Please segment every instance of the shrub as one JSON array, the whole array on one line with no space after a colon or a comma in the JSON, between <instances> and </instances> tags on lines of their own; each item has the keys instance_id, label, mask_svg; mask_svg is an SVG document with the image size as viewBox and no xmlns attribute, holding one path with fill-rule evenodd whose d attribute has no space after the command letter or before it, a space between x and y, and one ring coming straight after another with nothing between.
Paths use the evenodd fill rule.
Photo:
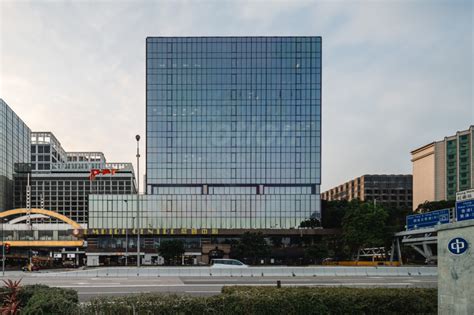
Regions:
<instances>
[{"instance_id":1,"label":"shrub","mask_svg":"<svg viewBox=\"0 0 474 315\"><path fill-rule=\"evenodd\" d=\"M95 299L90 302L83 305L81 309L81 314L167 314L171 315L178 314L209 314L212 309L212 305L208 305L209 298L203 297L201 298L197 297L154 294L141 294L137 295L122 297L103 297Z\"/></svg>"},{"instance_id":2,"label":"shrub","mask_svg":"<svg viewBox=\"0 0 474 315\"><path fill-rule=\"evenodd\" d=\"M206 297L198 297L152 294L144 294L132 296L115 298L103 298L95 299L81 306L80 314L183 314L238 314L246 315L255 314L263 315L290 314L412 314L416 313L437 314L437 289L406 289L372 288L368 289L358 288L311 288L307 287L287 288L265 287L224 287L221 295Z\"/></svg>"},{"instance_id":3,"label":"shrub","mask_svg":"<svg viewBox=\"0 0 474 315\"><path fill-rule=\"evenodd\" d=\"M22 314L73 314L78 312L78 296L76 291L71 289L66 289L56 288L39 288L33 292L26 305L22 310Z\"/></svg>"},{"instance_id":4,"label":"shrub","mask_svg":"<svg viewBox=\"0 0 474 315\"><path fill-rule=\"evenodd\" d=\"M3 304L0 308L0 312L3 314L9 314L13 315L18 314L21 307L20 302L18 298L18 294L21 286L20 285L21 280L13 281L9 279L7 280L2 280L5 285L5 288L9 291L3 295Z\"/></svg>"},{"instance_id":5,"label":"shrub","mask_svg":"<svg viewBox=\"0 0 474 315\"><path fill-rule=\"evenodd\" d=\"M294 314L302 311L311 313L311 310L318 310L318 313L344 314L348 313L359 314L412 314L417 313L437 314L437 289L403 288L313 288L303 287L287 288L265 287L224 287L222 291L224 295L243 297L249 301L245 303L245 307L252 307L252 298L256 297L269 296L287 300L291 300L291 304L297 304L298 308L295 313L291 308L283 309L284 305L280 304L280 309L274 309L274 312L280 314L287 313ZM252 308L247 311L253 313Z\"/></svg>"},{"instance_id":6,"label":"shrub","mask_svg":"<svg viewBox=\"0 0 474 315\"><path fill-rule=\"evenodd\" d=\"M35 284L31 285L26 285L22 286L19 292L18 297L19 298L21 307L25 307L29 300L33 295L33 294L39 290L42 290L49 289L49 286L41 284Z\"/></svg>"}]
</instances>

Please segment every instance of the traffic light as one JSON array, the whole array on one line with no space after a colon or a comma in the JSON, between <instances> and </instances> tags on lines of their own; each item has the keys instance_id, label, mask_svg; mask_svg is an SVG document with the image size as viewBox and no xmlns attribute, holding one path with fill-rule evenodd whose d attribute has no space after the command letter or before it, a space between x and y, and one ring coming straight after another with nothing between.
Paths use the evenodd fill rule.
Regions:
<instances>
[{"instance_id":1,"label":"traffic light","mask_svg":"<svg viewBox=\"0 0 474 315\"><path fill-rule=\"evenodd\" d=\"M5 254L9 254L10 252L10 244L9 243L5 243L4 247L5 245Z\"/></svg>"}]
</instances>

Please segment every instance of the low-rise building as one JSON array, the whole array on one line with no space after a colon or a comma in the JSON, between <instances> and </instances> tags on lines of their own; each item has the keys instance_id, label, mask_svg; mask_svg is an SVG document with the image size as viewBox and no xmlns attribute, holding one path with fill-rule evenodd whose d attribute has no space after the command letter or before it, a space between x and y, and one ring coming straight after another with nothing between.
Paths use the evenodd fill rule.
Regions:
<instances>
[{"instance_id":1,"label":"low-rise building","mask_svg":"<svg viewBox=\"0 0 474 315\"><path fill-rule=\"evenodd\" d=\"M392 207L412 207L412 175L363 175L326 191L321 194L323 200L331 201L334 200L349 200L358 199L362 201L372 201L374 200L378 203Z\"/></svg>"}]
</instances>

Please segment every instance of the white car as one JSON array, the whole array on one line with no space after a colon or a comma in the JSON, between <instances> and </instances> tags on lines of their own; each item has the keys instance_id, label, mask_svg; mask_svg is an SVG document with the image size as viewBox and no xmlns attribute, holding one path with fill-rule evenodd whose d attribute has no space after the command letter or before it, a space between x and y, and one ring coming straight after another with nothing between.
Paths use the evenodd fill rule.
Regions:
<instances>
[{"instance_id":1,"label":"white car","mask_svg":"<svg viewBox=\"0 0 474 315\"><path fill-rule=\"evenodd\" d=\"M232 259L213 259L211 263L212 264L211 267L214 268L248 268L249 266L245 264L238 260Z\"/></svg>"}]
</instances>

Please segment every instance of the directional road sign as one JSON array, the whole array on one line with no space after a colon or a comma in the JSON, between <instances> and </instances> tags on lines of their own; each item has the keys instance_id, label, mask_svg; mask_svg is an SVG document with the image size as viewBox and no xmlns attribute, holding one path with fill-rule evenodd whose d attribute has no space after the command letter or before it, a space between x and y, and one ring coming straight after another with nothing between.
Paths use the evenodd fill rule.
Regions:
<instances>
[{"instance_id":1,"label":"directional road sign","mask_svg":"<svg viewBox=\"0 0 474 315\"><path fill-rule=\"evenodd\" d=\"M470 199L472 200L468 200L457 202L456 203L456 217L457 221L462 221L474 219L474 199Z\"/></svg>"},{"instance_id":2,"label":"directional road sign","mask_svg":"<svg viewBox=\"0 0 474 315\"><path fill-rule=\"evenodd\" d=\"M406 220L407 226L407 230L412 230L416 229L433 227L439 224L444 224L450 222L450 209L441 209L443 210L432 211L432 212L414 215L407 216Z\"/></svg>"}]
</instances>

